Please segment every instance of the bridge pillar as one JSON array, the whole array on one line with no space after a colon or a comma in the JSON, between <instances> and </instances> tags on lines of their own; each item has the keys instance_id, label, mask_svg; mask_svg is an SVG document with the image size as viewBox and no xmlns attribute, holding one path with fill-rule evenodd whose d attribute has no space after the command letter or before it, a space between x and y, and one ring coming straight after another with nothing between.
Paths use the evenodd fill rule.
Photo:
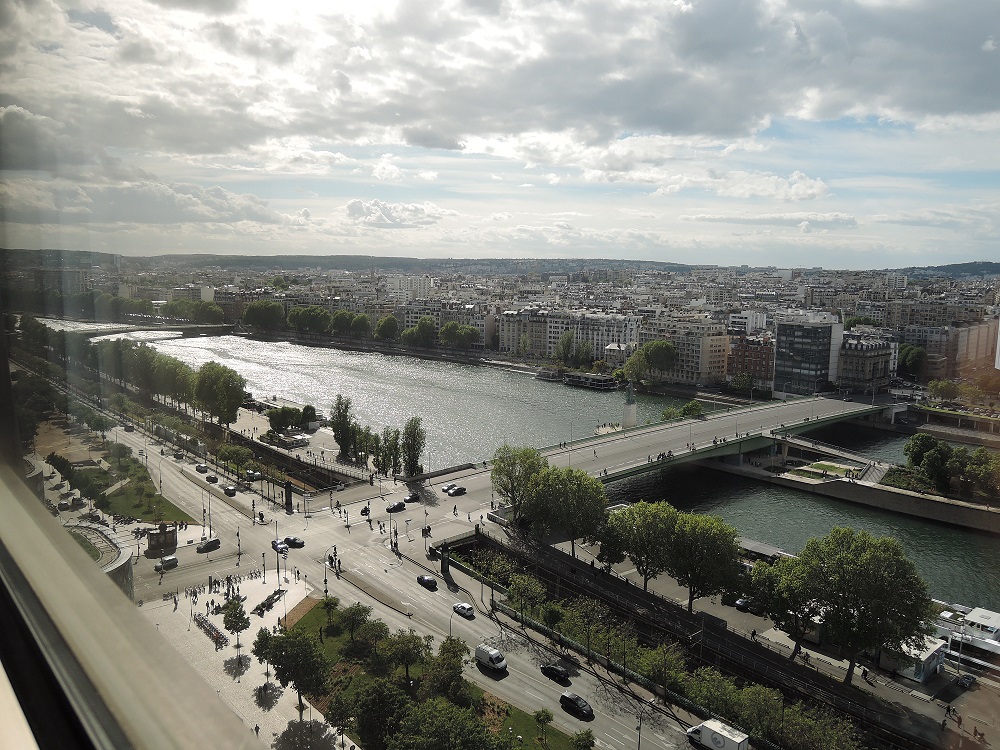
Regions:
<instances>
[{"instance_id":1,"label":"bridge pillar","mask_svg":"<svg viewBox=\"0 0 1000 750\"><path fill-rule=\"evenodd\" d=\"M787 464L789 445L786 441L782 441L781 444L782 466L783 465Z\"/></svg>"}]
</instances>

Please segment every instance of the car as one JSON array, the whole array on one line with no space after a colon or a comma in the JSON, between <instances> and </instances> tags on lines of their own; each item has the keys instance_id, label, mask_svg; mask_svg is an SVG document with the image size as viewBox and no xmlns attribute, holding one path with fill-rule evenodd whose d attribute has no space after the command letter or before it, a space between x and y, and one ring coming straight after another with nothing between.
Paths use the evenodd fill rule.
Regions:
<instances>
[{"instance_id":1,"label":"car","mask_svg":"<svg viewBox=\"0 0 1000 750\"><path fill-rule=\"evenodd\" d=\"M206 477L206 481L209 483L217 483L219 480L218 476L213 474L211 474Z\"/></svg>"},{"instance_id":2,"label":"car","mask_svg":"<svg viewBox=\"0 0 1000 750\"><path fill-rule=\"evenodd\" d=\"M404 502L409 503L416 502L420 500L419 494L412 492L404 497Z\"/></svg>"},{"instance_id":3,"label":"car","mask_svg":"<svg viewBox=\"0 0 1000 750\"><path fill-rule=\"evenodd\" d=\"M173 457L178 460L180 460L184 458L184 453L181 451L177 451L173 453Z\"/></svg>"},{"instance_id":4,"label":"car","mask_svg":"<svg viewBox=\"0 0 1000 750\"><path fill-rule=\"evenodd\" d=\"M736 609L740 611L745 612L749 611L750 601L749 597L741 597L735 600L734 605Z\"/></svg>"},{"instance_id":5,"label":"car","mask_svg":"<svg viewBox=\"0 0 1000 750\"><path fill-rule=\"evenodd\" d=\"M976 680L975 676L970 673L966 673L957 677L955 681L958 686L964 688L970 688L974 684Z\"/></svg>"},{"instance_id":6,"label":"car","mask_svg":"<svg viewBox=\"0 0 1000 750\"><path fill-rule=\"evenodd\" d=\"M236 487L232 485L228 485L223 488L224 493L228 496L233 497L236 495L237 491Z\"/></svg>"},{"instance_id":7,"label":"car","mask_svg":"<svg viewBox=\"0 0 1000 750\"><path fill-rule=\"evenodd\" d=\"M206 553L220 548L221 544L221 540L216 537L207 540L201 543L196 548L197 553Z\"/></svg>"},{"instance_id":8,"label":"car","mask_svg":"<svg viewBox=\"0 0 1000 750\"><path fill-rule=\"evenodd\" d=\"M134 426L130 424L126 424L124 427L124 431L129 433L134 432Z\"/></svg>"},{"instance_id":9,"label":"car","mask_svg":"<svg viewBox=\"0 0 1000 750\"><path fill-rule=\"evenodd\" d=\"M284 537L284 542L288 547L295 548L302 548L305 546L305 542L300 538L292 536Z\"/></svg>"},{"instance_id":10,"label":"car","mask_svg":"<svg viewBox=\"0 0 1000 750\"><path fill-rule=\"evenodd\" d=\"M287 552L289 548L287 544L283 541L277 539L271 540L271 545L273 550L280 553Z\"/></svg>"},{"instance_id":11,"label":"car","mask_svg":"<svg viewBox=\"0 0 1000 750\"><path fill-rule=\"evenodd\" d=\"M418 575L416 578L417 582L422 586L430 590L437 590L437 579L430 575Z\"/></svg>"},{"instance_id":12,"label":"car","mask_svg":"<svg viewBox=\"0 0 1000 750\"><path fill-rule=\"evenodd\" d=\"M563 682L569 679L569 674L566 668L556 663L549 663L541 665L541 672L548 677L558 682Z\"/></svg>"},{"instance_id":13,"label":"car","mask_svg":"<svg viewBox=\"0 0 1000 750\"><path fill-rule=\"evenodd\" d=\"M452 497L463 495L466 493L466 488L461 486L457 486L449 490L447 494Z\"/></svg>"},{"instance_id":14,"label":"car","mask_svg":"<svg viewBox=\"0 0 1000 750\"><path fill-rule=\"evenodd\" d=\"M69 501L65 500L59 500L58 503L58 510L63 511L70 510L70 505Z\"/></svg>"},{"instance_id":15,"label":"car","mask_svg":"<svg viewBox=\"0 0 1000 750\"><path fill-rule=\"evenodd\" d=\"M570 691L564 691L560 697L560 703L564 708L582 718L594 718L594 713L590 704L580 696Z\"/></svg>"},{"instance_id":16,"label":"car","mask_svg":"<svg viewBox=\"0 0 1000 750\"><path fill-rule=\"evenodd\" d=\"M367 506L362 507L359 513L363 516L368 516L370 513L370 506L365 505Z\"/></svg>"},{"instance_id":17,"label":"car","mask_svg":"<svg viewBox=\"0 0 1000 750\"><path fill-rule=\"evenodd\" d=\"M207 473L209 469L208 465L203 463L198 463L195 468L198 473Z\"/></svg>"},{"instance_id":18,"label":"car","mask_svg":"<svg viewBox=\"0 0 1000 750\"><path fill-rule=\"evenodd\" d=\"M386 512L391 513L400 511L405 510L406 507L404 501L397 501L390 504L386 508Z\"/></svg>"},{"instance_id":19,"label":"car","mask_svg":"<svg viewBox=\"0 0 1000 750\"><path fill-rule=\"evenodd\" d=\"M457 485L453 483L450 483L446 484L441 487L441 491L447 493L453 489L458 486Z\"/></svg>"},{"instance_id":20,"label":"car","mask_svg":"<svg viewBox=\"0 0 1000 750\"><path fill-rule=\"evenodd\" d=\"M458 602L453 605L453 611L463 617L469 619L473 619L475 615L475 611L472 605L464 602Z\"/></svg>"}]
</instances>

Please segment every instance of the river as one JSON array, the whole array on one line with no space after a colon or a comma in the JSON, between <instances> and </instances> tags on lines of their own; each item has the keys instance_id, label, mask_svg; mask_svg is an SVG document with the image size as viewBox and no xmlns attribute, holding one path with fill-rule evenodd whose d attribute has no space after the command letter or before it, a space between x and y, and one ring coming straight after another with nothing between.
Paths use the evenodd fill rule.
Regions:
<instances>
[{"instance_id":1,"label":"river","mask_svg":"<svg viewBox=\"0 0 1000 750\"><path fill-rule=\"evenodd\" d=\"M539 381L523 373L499 368L259 341L233 336L192 338L152 338L135 333L130 337L149 341L156 349L196 368L211 359L237 371L247 380L247 388L257 396L275 395L328 412L337 394L350 397L357 420L378 430L387 425L401 427L410 416L421 416L428 435L427 467L434 469L487 458L503 443L543 447L591 433L598 424L622 421L623 393L590 391ZM737 528L740 534L797 553L810 537L821 536L838 524L897 538L926 580L933 598L1000 610L1000 581L992 569L1000 554L1000 538L758 483L726 474L692 469L673 472L667 477L649 475L608 487L612 500L666 500L685 510L716 514ZM904 436L841 425L815 434L817 438L875 458L903 463ZM682 403L674 398L637 395L639 423L657 419L664 407Z\"/></svg>"}]
</instances>

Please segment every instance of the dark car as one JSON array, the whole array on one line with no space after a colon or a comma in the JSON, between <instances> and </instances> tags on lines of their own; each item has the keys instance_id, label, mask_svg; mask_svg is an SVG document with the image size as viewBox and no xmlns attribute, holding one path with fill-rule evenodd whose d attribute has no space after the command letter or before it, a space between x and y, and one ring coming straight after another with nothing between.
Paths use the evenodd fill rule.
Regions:
<instances>
[{"instance_id":1,"label":"dark car","mask_svg":"<svg viewBox=\"0 0 1000 750\"><path fill-rule=\"evenodd\" d=\"M400 511L405 510L406 507L404 501L398 501L388 505L386 508L386 512L391 513Z\"/></svg>"},{"instance_id":2,"label":"dark car","mask_svg":"<svg viewBox=\"0 0 1000 750\"><path fill-rule=\"evenodd\" d=\"M206 553L220 548L221 544L221 540L218 538L212 538L203 542L196 547L197 553Z\"/></svg>"},{"instance_id":3,"label":"dark car","mask_svg":"<svg viewBox=\"0 0 1000 750\"><path fill-rule=\"evenodd\" d=\"M297 548L302 548L305 546L305 542L300 538L292 536L284 537L284 542L288 547Z\"/></svg>"},{"instance_id":4,"label":"dark car","mask_svg":"<svg viewBox=\"0 0 1000 750\"><path fill-rule=\"evenodd\" d=\"M437 590L437 579L430 575L420 575L416 577L417 582L422 586L430 590Z\"/></svg>"},{"instance_id":5,"label":"dark car","mask_svg":"<svg viewBox=\"0 0 1000 750\"><path fill-rule=\"evenodd\" d=\"M206 481L209 483L216 483L220 480L219 479L217 475L211 474L206 477Z\"/></svg>"},{"instance_id":6,"label":"dark car","mask_svg":"<svg viewBox=\"0 0 1000 750\"><path fill-rule=\"evenodd\" d=\"M227 485L229 486L224 487L224 493L228 496L233 497L236 495L237 491L236 487L231 485Z\"/></svg>"},{"instance_id":7,"label":"dark car","mask_svg":"<svg viewBox=\"0 0 1000 750\"><path fill-rule=\"evenodd\" d=\"M419 501L420 497L417 493L411 492L404 498L404 502L409 503L415 502Z\"/></svg>"},{"instance_id":8,"label":"dark car","mask_svg":"<svg viewBox=\"0 0 1000 750\"><path fill-rule=\"evenodd\" d=\"M564 708L582 718L594 718L594 713L590 704L580 696L570 691L564 691L560 697L560 703Z\"/></svg>"},{"instance_id":9,"label":"dark car","mask_svg":"<svg viewBox=\"0 0 1000 750\"><path fill-rule=\"evenodd\" d=\"M127 432L134 432L134 426L130 424L126 424L124 427L124 431Z\"/></svg>"},{"instance_id":10,"label":"dark car","mask_svg":"<svg viewBox=\"0 0 1000 750\"><path fill-rule=\"evenodd\" d=\"M956 678L955 682L959 687L964 688L970 688L974 684L976 680L975 676L970 673L965 673Z\"/></svg>"},{"instance_id":11,"label":"dark car","mask_svg":"<svg viewBox=\"0 0 1000 750\"><path fill-rule=\"evenodd\" d=\"M563 682L569 679L569 674L567 668L555 663L541 665L541 672L548 677L558 682Z\"/></svg>"},{"instance_id":12,"label":"dark car","mask_svg":"<svg viewBox=\"0 0 1000 750\"><path fill-rule=\"evenodd\" d=\"M176 451L178 452L174 452L173 457L178 460L180 460L184 458L184 453L180 451Z\"/></svg>"},{"instance_id":13,"label":"dark car","mask_svg":"<svg viewBox=\"0 0 1000 750\"><path fill-rule=\"evenodd\" d=\"M280 553L288 551L288 545L283 541L275 539L271 541L271 545L273 550Z\"/></svg>"},{"instance_id":14,"label":"dark car","mask_svg":"<svg viewBox=\"0 0 1000 750\"><path fill-rule=\"evenodd\" d=\"M196 471L199 473L207 473L209 469L207 465L203 463L196 464Z\"/></svg>"},{"instance_id":15,"label":"dark car","mask_svg":"<svg viewBox=\"0 0 1000 750\"><path fill-rule=\"evenodd\" d=\"M370 508L369 506L365 506L361 508L360 513L363 516L368 516L370 513Z\"/></svg>"},{"instance_id":16,"label":"dark car","mask_svg":"<svg viewBox=\"0 0 1000 750\"><path fill-rule=\"evenodd\" d=\"M448 491L448 495L452 497L463 495L466 493L466 488L461 486L457 486L452 488L452 489Z\"/></svg>"}]
</instances>

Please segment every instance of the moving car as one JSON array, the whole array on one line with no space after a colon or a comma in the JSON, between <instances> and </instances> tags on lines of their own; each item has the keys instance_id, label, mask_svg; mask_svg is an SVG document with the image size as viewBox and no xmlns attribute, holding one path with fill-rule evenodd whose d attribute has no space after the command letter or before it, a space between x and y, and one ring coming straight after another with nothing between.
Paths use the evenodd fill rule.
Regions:
<instances>
[{"instance_id":1,"label":"moving car","mask_svg":"<svg viewBox=\"0 0 1000 750\"><path fill-rule=\"evenodd\" d=\"M276 539L271 541L271 545L273 550L280 553L287 552L288 550L288 546L285 542Z\"/></svg>"},{"instance_id":2,"label":"moving car","mask_svg":"<svg viewBox=\"0 0 1000 750\"><path fill-rule=\"evenodd\" d=\"M391 513L400 511L405 510L405 503L402 501L397 501L390 504L386 507L386 512Z\"/></svg>"},{"instance_id":3,"label":"moving car","mask_svg":"<svg viewBox=\"0 0 1000 750\"><path fill-rule=\"evenodd\" d=\"M224 492L227 496L234 497L237 492L236 487L231 485L224 486Z\"/></svg>"},{"instance_id":4,"label":"moving car","mask_svg":"<svg viewBox=\"0 0 1000 750\"><path fill-rule=\"evenodd\" d=\"M437 581L432 575L419 575L415 578L419 584L430 590L437 590Z\"/></svg>"},{"instance_id":5,"label":"moving car","mask_svg":"<svg viewBox=\"0 0 1000 750\"><path fill-rule=\"evenodd\" d=\"M181 451L177 451L173 453L173 457L178 460L180 460L184 458L184 453Z\"/></svg>"},{"instance_id":6,"label":"moving car","mask_svg":"<svg viewBox=\"0 0 1000 750\"><path fill-rule=\"evenodd\" d=\"M447 494L452 497L463 495L466 493L466 489L461 486L456 486L449 490Z\"/></svg>"},{"instance_id":7,"label":"moving car","mask_svg":"<svg viewBox=\"0 0 1000 750\"><path fill-rule=\"evenodd\" d=\"M130 424L126 424L124 427L124 431L127 432L134 432L134 426Z\"/></svg>"},{"instance_id":8,"label":"moving car","mask_svg":"<svg viewBox=\"0 0 1000 750\"><path fill-rule=\"evenodd\" d=\"M154 565L154 571L158 572L162 572L178 567L179 562L176 556L168 556L160 559L161 560Z\"/></svg>"},{"instance_id":9,"label":"moving car","mask_svg":"<svg viewBox=\"0 0 1000 750\"><path fill-rule=\"evenodd\" d=\"M453 605L453 611L463 617L469 619L473 619L475 615L475 611L472 605L464 602L458 602Z\"/></svg>"},{"instance_id":10,"label":"moving car","mask_svg":"<svg viewBox=\"0 0 1000 750\"><path fill-rule=\"evenodd\" d=\"M420 498L418 494L413 491L404 497L404 502L408 503L415 502L419 501Z\"/></svg>"},{"instance_id":11,"label":"moving car","mask_svg":"<svg viewBox=\"0 0 1000 750\"><path fill-rule=\"evenodd\" d=\"M206 477L206 481L209 483L216 483L220 480L219 479L217 475L211 474Z\"/></svg>"},{"instance_id":12,"label":"moving car","mask_svg":"<svg viewBox=\"0 0 1000 750\"><path fill-rule=\"evenodd\" d=\"M284 537L284 542L288 547L295 548L302 548L305 546L305 542L300 538L292 536Z\"/></svg>"},{"instance_id":13,"label":"moving car","mask_svg":"<svg viewBox=\"0 0 1000 750\"><path fill-rule=\"evenodd\" d=\"M970 688L974 684L976 679L975 676L970 673L966 673L957 677L955 681L958 686L964 688Z\"/></svg>"},{"instance_id":14,"label":"moving car","mask_svg":"<svg viewBox=\"0 0 1000 750\"><path fill-rule=\"evenodd\" d=\"M441 490L446 493L450 492L450 490L454 489L457 485L453 483L449 483L442 486Z\"/></svg>"},{"instance_id":15,"label":"moving car","mask_svg":"<svg viewBox=\"0 0 1000 750\"><path fill-rule=\"evenodd\" d=\"M221 541L218 537L209 539L199 544L196 548L198 553L206 553L220 548L221 544Z\"/></svg>"},{"instance_id":16,"label":"moving car","mask_svg":"<svg viewBox=\"0 0 1000 750\"><path fill-rule=\"evenodd\" d=\"M569 680L569 674L566 668L556 663L550 663L541 665L541 672L548 677L558 682L563 682Z\"/></svg>"},{"instance_id":17,"label":"moving car","mask_svg":"<svg viewBox=\"0 0 1000 750\"><path fill-rule=\"evenodd\" d=\"M503 673L507 668L507 663L502 653L498 649L492 648L485 644L479 644L476 647L474 656L478 664L488 669Z\"/></svg>"},{"instance_id":18,"label":"moving car","mask_svg":"<svg viewBox=\"0 0 1000 750\"><path fill-rule=\"evenodd\" d=\"M207 473L209 469L208 465L203 463L198 463L195 468L198 473Z\"/></svg>"},{"instance_id":19,"label":"moving car","mask_svg":"<svg viewBox=\"0 0 1000 750\"><path fill-rule=\"evenodd\" d=\"M577 694L570 691L564 691L560 697L560 703L564 708L582 718L594 718L594 713L592 707L587 701Z\"/></svg>"}]
</instances>

